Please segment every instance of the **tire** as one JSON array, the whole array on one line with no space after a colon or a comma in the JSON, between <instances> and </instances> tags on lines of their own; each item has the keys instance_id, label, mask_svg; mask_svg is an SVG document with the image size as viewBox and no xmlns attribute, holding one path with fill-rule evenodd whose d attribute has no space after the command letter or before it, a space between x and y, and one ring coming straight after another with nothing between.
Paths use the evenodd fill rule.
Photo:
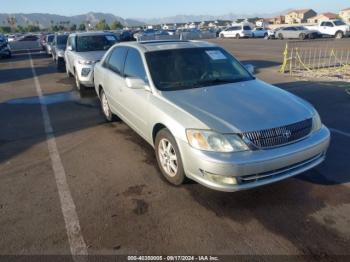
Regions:
<instances>
[{"instance_id":1,"label":"tire","mask_svg":"<svg viewBox=\"0 0 350 262\"><path fill-rule=\"evenodd\" d=\"M80 92L84 91L84 87L80 82L78 75L78 74L76 71L74 75L75 79L75 83L76 89Z\"/></svg>"},{"instance_id":2,"label":"tire","mask_svg":"<svg viewBox=\"0 0 350 262\"><path fill-rule=\"evenodd\" d=\"M240 39L240 35L238 34L236 34L236 39Z\"/></svg>"},{"instance_id":3,"label":"tire","mask_svg":"<svg viewBox=\"0 0 350 262\"><path fill-rule=\"evenodd\" d=\"M279 33L278 36L279 39L282 40L284 39L284 37L282 33Z\"/></svg>"},{"instance_id":4,"label":"tire","mask_svg":"<svg viewBox=\"0 0 350 262\"><path fill-rule=\"evenodd\" d=\"M12 57L12 53L13 52L9 51L7 57L7 58L11 58Z\"/></svg>"},{"instance_id":5,"label":"tire","mask_svg":"<svg viewBox=\"0 0 350 262\"><path fill-rule=\"evenodd\" d=\"M64 72L64 70L65 64L63 59L55 59L56 67L59 72Z\"/></svg>"},{"instance_id":6,"label":"tire","mask_svg":"<svg viewBox=\"0 0 350 262\"><path fill-rule=\"evenodd\" d=\"M252 38L255 38L255 34L252 34Z\"/></svg>"},{"instance_id":7,"label":"tire","mask_svg":"<svg viewBox=\"0 0 350 262\"><path fill-rule=\"evenodd\" d=\"M338 39L342 39L344 37L344 33L342 31L338 31L335 35L335 38Z\"/></svg>"},{"instance_id":8,"label":"tire","mask_svg":"<svg viewBox=\"0 0 350 262\"><path fill-rule=\"evenodd\" d=\"M103 89L101 89L100 95L101 109L105 118L107 122L112 122L116 120L116 118L115 116L110 109L110 107L107 98Z\"/></svg>"},{"instance_id":9,"label":"tire","mask_svg":"<svg viewBox=\"0 0 350 262\"><path fill-rule=\"evenodd\" d=\"M159 131L156 136L155 143L155 151L158 165L162 174L167 181L171 184L175 186L179 186L183 184L186 180L186 176L183 168L183 164L181 159L181 155L177 145L176 141L173 136L168 129L165 128ZM168 146L170 142L170 147Z\"/></svg>"},{"instance_id":10,"label":"tire","mask_svg":"<svg viewBox=\"0 0 350 262\"><path fill-rule=\"evenodd\" d=\"M268 34L266 32L264 35L265 40L266 39L268 38Z\"/></svg>"},{"instance_id":11,"label":"tire","mask_svg":"<svg viewBox=\"0 0 350 262\"><path fill-rule=\"evenodd\" d=\"M301 40L305 40L306 39L306 35L303 33L302 32L299 36L300 41Z\"/></svg>"}]
</instances>

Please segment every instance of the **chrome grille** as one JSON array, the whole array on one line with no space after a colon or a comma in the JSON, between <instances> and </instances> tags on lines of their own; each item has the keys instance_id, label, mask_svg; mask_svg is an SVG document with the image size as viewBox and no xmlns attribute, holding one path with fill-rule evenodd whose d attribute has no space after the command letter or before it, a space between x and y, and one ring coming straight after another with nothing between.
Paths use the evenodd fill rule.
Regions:
<instances>
[{"instance_id":1,"label":"chrome grille","mask_svg":"<svg viewBox=\"0 0 350 262\"><path fill-rule=\"evenodd\" d=\"M286 144L294 142L303 138L310 134L312 127L312 119L308 119L294 124L276 128L244 133L243 132L242 137L246 142L247 140L250 142L257 148L263 149L280 146Z\"/></svg>"}]
</instances>

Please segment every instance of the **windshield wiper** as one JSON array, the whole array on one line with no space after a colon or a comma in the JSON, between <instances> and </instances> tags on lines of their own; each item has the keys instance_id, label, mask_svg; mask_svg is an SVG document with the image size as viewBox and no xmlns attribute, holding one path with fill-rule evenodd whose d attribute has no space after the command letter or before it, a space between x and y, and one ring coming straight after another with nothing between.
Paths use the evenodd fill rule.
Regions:
<instances>
[{"instance_id":1,"label":"windshield wiper","mask_svg":"<svg viewBox=\"0 0 350 262\"><path fill-rule=\"evenodd\" d=\"M201 85L207 85L218 84L222 84L233 83L237 81L233 79L226 79L214 78L216 79L211 79L198 81L198 84Z\"/></svg>"}]
</instances>

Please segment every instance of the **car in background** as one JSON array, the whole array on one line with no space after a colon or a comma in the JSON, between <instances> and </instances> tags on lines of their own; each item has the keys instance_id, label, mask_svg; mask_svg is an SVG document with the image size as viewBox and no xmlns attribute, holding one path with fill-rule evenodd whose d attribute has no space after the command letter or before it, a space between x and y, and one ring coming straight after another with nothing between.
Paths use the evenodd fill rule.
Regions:
<instances>
[{"instance_id":1,"label":"car in background","mask_svg":"<svg viewBox=\"0 0 350 262\"><path fill-rule=\"evenodd\" d=\"M252 73L252 67L244 66L228 52L215 44L198 41L151 41L147 42L120 43L114 46L95 67L94 75L96 92L100 98L102 111L107 121L113 121L115 114L119 117L151 145L155 150L155 154L160 171L171 184L178 186L185 182L187 177L207 187L217 190L229 192L249 189L273 183L295 176L319 165L324 161L330 142L330 131L322 124L319 114L309 103L282 89L275 87L255 78Z\"/></svg>"},{"instance_id":2,"label":"car in background","mask_svg":"<svg viewBox=\"0 0 350 262\"><path fill-rule=\"evenodd\" d=\"M130 41L134 41L135 39L132 32L128 30L123 30L119 36L119 38L121 42Z\"/></svg>"},{"instance_id":3,"label":"car in background","mask_svg":"<svg viewBox=\"0 0 350 262\"><path fill-rule=\"evenodd\" d=\"M16 36L12 34L8 35L7 38L8 42L12 42L16 40Z\"/></svg>"},{"instance_id":4,"label":"car in background","mask_svg":"<svg viewBox=\"0 0 350 262\"><path fill-rule=\"evenodd\" d=\"M284 27L277 29L274 36L282 40L283 39L298 39L302 40L309 39L314 39L320 37L319 31L315 30L310 30L303 26L291 26L287 27Z\"/></svg>"},{"instance_id":5,"label":"car in background","mask_svg":"<svg viewBox=\"0 0 350 262\"><path fill-rule=\"evenodd\" d=\"M252 32L252 37L255 38L267 38L268 36L268 30L264 28L258 27L257 27L253 29Z\"/></svg>"},{"instance_id":6,"label":"car in background","mask_svg":"<svg viewBox=\"0 0 350 262\"><path fill-rule=\"evenodd\" d=\"M5 35L1 34L0 34L0 57L3 57L10 58L12 55L11 49L8 43L7 37Z\"/></svg>"},{"instance_id":7,"label":"car in background","mask_svg":"<svg viewBox=\"0 0 350 262\"><path fill-rule=\"evenodd\" d=\"M55 36L54 34L50 34L46 36L45 39L46 42L45 47L45 51L47 55L51 56L52 54L52 46Z\"/></svg>"},{"instance_id":8,"label":"car in background","mask_svg":"<svg viewBox=\"0 0 350 262\"><path fill-rule=\"evenodd\" d=\"M22 36L18 38L17 37L15 41L19 41L21 42L28 41L32 42L34 41L38 41L39 39L40 38L36 35L32 34L29 34Z\"/></svg>"},{"instance_id":9,"label":"car in background","mask_svg":"<svg viewBox=\"0 0 350 262\"><path fill-rule=\"evenodd\" d=\"M114 45L117 41L117 38L115 34L106 32L86 32L82 33L74 33L69 35L67 42L67 46L65 52L65 60L66 72L68 76L75 76L75 81L76 87L79 91L83 91L87 87L94 87L94 82L93 73L95 64L100 61L110 47Z\"/></svg>"},{"instance_id":10,"label":"car in background","mask_svg":"<svg viewBox=\"0 0 350 262\"><path fill-rule=\"evenodd\" d=\"M244 24L239 24L233 25L230 27L221 32L219 35L220 38L234 38L238 39L243 38L249 38L253 37L253 34L251 26L248 24L246 24L242 23Z\"/></svg>"},{"instance_id":11,"label":"car in background","mask_svg":"<svg viewBox=\"0 0 350 262\"><path fill-rule=\"evenodd\" d=\"M52 43L52 47L51 51L53 60L55 63L58 70L60 71L65 69L65 64L64 55L66 48L68 37L70 35L66 34L62 34L59 33L55 34L54 39Z\"/></svg>"},{"instance_id":12,"label":"car in background","mask_svg":"<svg viewBox=\"0 0 350 262\"><path fill-rule=\"evenodd\" d=\"M334 37L338 39L340 39L344 37L349 37L350 35L350 25L348 25L341 20L338 19L336 20L321 21L318 25L314 26L307 26L308 29L318 31L321 35L330 37Z\"/></svg>"}]
</instances>

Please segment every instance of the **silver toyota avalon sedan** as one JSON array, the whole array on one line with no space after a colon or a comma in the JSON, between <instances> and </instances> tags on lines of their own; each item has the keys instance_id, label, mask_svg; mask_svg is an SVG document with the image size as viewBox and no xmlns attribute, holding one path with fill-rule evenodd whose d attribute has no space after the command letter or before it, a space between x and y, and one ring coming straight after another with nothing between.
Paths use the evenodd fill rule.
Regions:
<instances>
[{"instance_id":1,"label":"silver toyota avalon sedan","mask_svg":"<svg viewBox=\"0 0 350 262\"><path fill-rule=\"evenodd\" d=\"M319 114L309 103L279 88L275 87L255 78L251 67L245 67L230 54L220 47L210 43L195 41L153 41L149 42L122 43L114 45L95 66L94 77L95 88L100 99L103 112L108 121L112 121L118 116L149 143L154 147L159 167L165 178L173 185L181 185L188 177L212 189L229 192L254 188L295 176L320 164L325 158L330 141L330 132L321 122Z\"/></svg>"}]
</instances>

